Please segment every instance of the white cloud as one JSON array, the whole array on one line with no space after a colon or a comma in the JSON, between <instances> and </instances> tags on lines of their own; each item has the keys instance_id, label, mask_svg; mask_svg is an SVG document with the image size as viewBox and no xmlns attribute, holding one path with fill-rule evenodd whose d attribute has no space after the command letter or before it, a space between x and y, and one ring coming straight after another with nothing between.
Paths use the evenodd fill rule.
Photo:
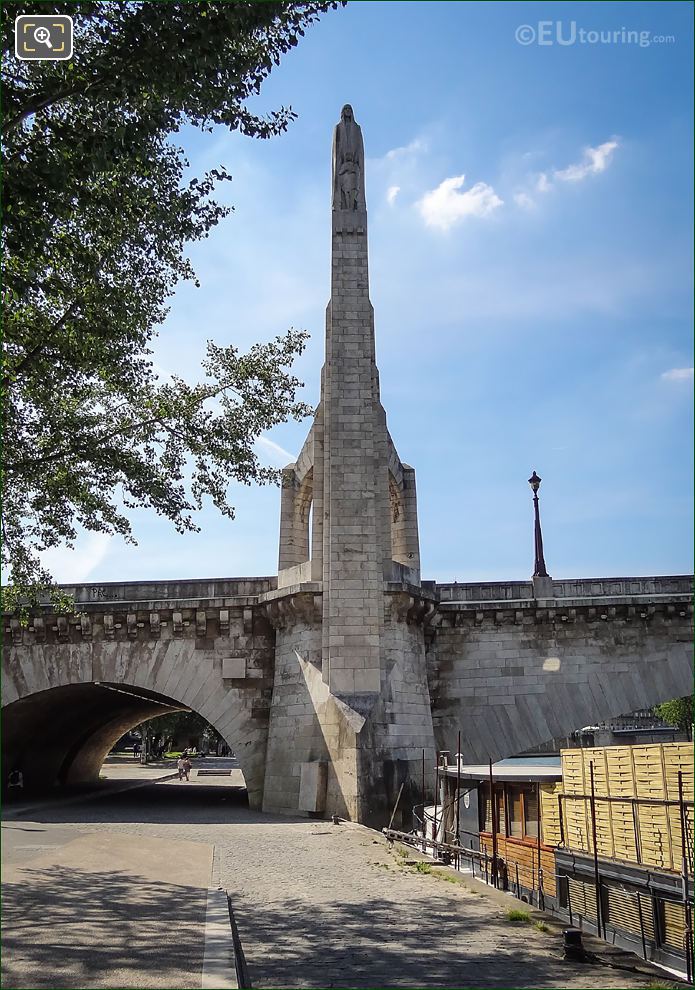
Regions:
<instances>
[{"instance_id":1,"label":"white cloud","mask_svg":"<svg viewBox=\"0 0 695 990\"><path fill-rule=\"evenodd\" d=\"M427 225L445 230L470 216L486 217L503 204L502 198L498 197L493 188L484 182L478 182L465 192L459 192L465 181L465 176L461 175L446 179L435 189L427 192L416 205Z\"/></svg>"},{"instance_id":2,"label":"white cloud","mask_svg":"<svg viewBox=\"0 0 695 990\"><path fill-rule=\"evenodd\" d=\"M392 208L399 197L407 195L408 199L422 187L420 176L424 154L428 149L428 144L423 138L417 137L406 144L387 151L379 157L369 160L367 170L370 177L369 188L379 189L379 197L383 196L387 205Z\"/></svg>"},{"instance_id":3,"label":"white cloud","mask_svg":"<svg viewBox=\"0 0 695 990\"><path fill-rule=\"evenodd\" d=\"M595 147L585 147L581 162L572 164L564 169L555 169L551 173L541 172L533 180L530 192L519 192L514 196L514 200L518 206L528 209L534 206L535 202L532 193L547 193L555 187L557 182L580 182L588 176L605 171L612 159L613 153L619 145L618 139L613 139Z\"/></svg>"},{"instance_id":4,"label":"white cloud","mask_svg":"<svg viewBox=\"0 0 695 990\"><path fill-rule=\"evenodd\" d=\"M523 209L531 209L535 207L535 202L531 196L524 192L519 192L514 195L514 201L516 205Z\"/></svg>"},{"instance_id":5,"label":"white cloud","mask_svg":"<svg viewBox=\"0 0 695 990\"><path fill-rule=\"evenodd\" d=\"M40 554L41 562L49 571L57 582L65 584L79 583L86 580L95 568L103 561L107 554L113 538L110 534L100 533L90 533L79 537L75 549L64 547L51 548Z\"/></svg>"},{"instance_id":6,"label":"white cloud","mask_svg":"<svg viewBox=\"0 0 695 990\"><path fill-rule=\"evenodd\" d=\"M549 181L546 173L541 173L537 178L535 185L536 191L540 192L544 192L548 191L551 187L551 183Z\"/></svg>"},{"instance_id":7,"label":"white cloud","mask_svg":"<svg viewBox=\"0 0 695 990\"><path fill-rule=\"evenodd\" d=\"M672 382L688 382L693 381L695 368L691 367L687 367L683 368L674 368L664 372L660 376L662 380Z\"/></svg>"},{"instance_id":8,"label":"white cloud","mask_svg":"<svg viewBox=\"0 0 695 990\"><path fill-rule=\"evenodd\" d=\"M607 168L611 161L613 153L619 145L616 139L606 142L594 148L588 147L584 149L581 163L573 164L562 170L555 170L553 174L555 178L561 181L575 182L580 181L590 175L602 172Z\"/></svg>"},{"instance_id":9,"label":"white cloud","mask_svg":"<svg viewBox=\"0 0 695 990\"><path fill-rule=\"evenodd\" d=\"M392 160L405 157L422 152L427 150L427 145L422 139L416 138L407 145L395 148L390 150L385 154L384 158L388 160Z\"/></svg>"},{"instance_id":10,"label":"white cloud","mask_svg":"<svg viewBox=\"0 0 695 990\"><path fill-rule=\"evenodd\" d=\"M264 449L263 450L278 467L283 467L296 460L296 455L289 452L268 437L260 435L256 441L256 445Z\"/></svg>"}]
</instances>

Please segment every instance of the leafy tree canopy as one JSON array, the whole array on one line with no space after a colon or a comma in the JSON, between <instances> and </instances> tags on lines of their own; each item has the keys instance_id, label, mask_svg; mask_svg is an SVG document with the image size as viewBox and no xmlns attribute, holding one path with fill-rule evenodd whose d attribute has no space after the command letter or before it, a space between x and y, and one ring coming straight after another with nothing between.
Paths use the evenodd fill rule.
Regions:
<instances>
[{"instance_id":1,"label":"leafy tree canopy","mask_svg":"<svg viewBox=\"0 0 695 990\"><path fill-rule=\"evenodd\" d=\"M179 711L156 717L150 720L143 726L151 737L174 741L184 739L187 746L190 740L198 738L213 742L218 738L222 738L212 726L200 715L192 711Z\"/></svg>"},{"instance_id":2,"label":"leafy tree canopy","mask_svg":"<svg viewBox=\"0 0 695 990\"><path fill-rule=\"evenodd\" d=\"M337 2L82 2L41 5L41 13L72 13L75 26L74 58L68 62L20 62L14 56L14 18L36 10L36 5L7 1L2 5L4 182L3 507L3 565L11 570L12 587L6 589L5 608L34 601L51 579L39 563L38 551L75 540L78 526L133 538L126 510L143 505L170 519L179 531L195 529L194 513L207 498L229 517L228 483L269 482L278 474L260 464L252 447L259 434L290 417L301 418L310 410L295 398L300 382L289 371L306 338L295 329L242 355L230 343L209 343L200 383L191 384L176 376L163 384L152 369L149 348L177 282L196 279L185 253L186 243L204 238L229 211L210 197L217 185L231 178L223 167L185 182L186 158L170 137L187 124L206 130L219 123L251 137L266 138L283 133L295 115L287 107L259 117L247 107L270 72L317 18Z\"/></svg>"},{"instance_id":3,"label":"leafy tree canopy","mask_svg":"<svg viewBox=\"0 0 695 990\"><path fill-rule=\"evenodd\" d=\"M672 725L686 732L689 739L691 734L693 725L693 698L691 696L670 700L654 707L654 711L656 715L669 725Z\"/></svg>"}]
</instances>

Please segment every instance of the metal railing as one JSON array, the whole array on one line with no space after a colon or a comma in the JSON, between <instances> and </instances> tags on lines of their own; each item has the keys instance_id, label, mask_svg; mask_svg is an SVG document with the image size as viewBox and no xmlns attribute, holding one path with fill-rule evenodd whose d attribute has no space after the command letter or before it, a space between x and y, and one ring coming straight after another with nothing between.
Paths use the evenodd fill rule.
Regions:
<instances>
[{"instance_id":1,"label":"metal railing","mask_svg":"<svg viewBox=\"0 0 695 990\"><path fill-rule=\"evenodd\" d=\"M542 865L531 868L531 883L528 882L528 864L509 855L497 856L497 864L486 849L478 850L458 844L435 839L416 831L408 833L392 829L384 829L383 833L390 842L400 841L437 860L442 864L461 870L462 863L469 861L471 876L491 886L507 891L542 911L549 910L546 901L547 884L551 877L555 881L556 895L550 911L554 914L568 919L570 925L593 930L599 938L607 939L607 926L639 944L644 960L650 959L648 945L656 946L655 937L645 929L644 897L684 907L684 929L681 950L685 961L687 982L691 981L693 969L691 936L689 919L692 913L692 896L685 905L682 898L665 896L663 890L657 895L642 894L638 891L620 891L622 895L631 897L636 905L640 928L636 931L622 927L606 916L607 893L611 889L599 875L597 884L592 880L581 881L588 886L593 886L597 902L601 904L602 910L584 910L585 905L573 904L571 882L575 878L565 872L548 871ZM563 890L565 896L566 910L561 903ZM426 815L426 819L432 820L432 815Z\"/></svg>"},{"instance_id":2,"label":"metal railing","mask_svg":"<svg viewBox=\"0 0 695 990\"><path fill-rule=\"evenodd\" d=\"M383 832L390 842L397 840L410 845L446 865L451 865L460 871L462 861L470 862L470 872L490 885L514 892L521 899L529 898L530 904L544 911L546 904L546 882L554 878L556 894L564 882L570 924L574 924L575 911L572 905L570 877L566 872L544 871L542 854L555 855L555 849L541 846L540 792L537 803L537 842L527 846L531 853L531 883L527 884L528 864L509 855L509 847L505 845L504 855L499 855L498 842L510 838L502 834L494 794L493 766L490 760L491 856L487 850L464 846L461 841L462 834L480 841L480 834L460 827L460 802L465 793L478 786L478 780L464 792L461 788L461 733L458 737L456 787L453 799L439 805L440 771L448 769L448 752L438 752L436 760L433 813L428 812L426 799L425 750L422 755L422 801L412 808L413 827L410 833L392 829L393 817ZM693 826L690 805L684 799L683 772L678 771L678 799L626 798L633 805L633 819L636 804L661 804L679 809L681 857L681 896L667 897L662 890L656 899L682 905L684 928L683 946L687 981L691 982L695 968L693 958L693 899L692 895L693 855ZM601 875L596 828L596 802L626 799L597 795L594 783L594 766L590 763L591 786L589 795L570 795L588 800L591 822L591 844L582 853L593 857L594 921L585 914L581 917L590 925L595 925L597 935L606 939L606 885ZM643 956L647 959L647 937L639 891L635 891ZM565 836L562 795L558 797L560 849L564 848ZM446 828L454 808L455 828ZM639 860L639 837L635 836ZM555 898L560 913L560 897ZM651 888L648 875L645 883Z\"/></svg>"}]
</instances>

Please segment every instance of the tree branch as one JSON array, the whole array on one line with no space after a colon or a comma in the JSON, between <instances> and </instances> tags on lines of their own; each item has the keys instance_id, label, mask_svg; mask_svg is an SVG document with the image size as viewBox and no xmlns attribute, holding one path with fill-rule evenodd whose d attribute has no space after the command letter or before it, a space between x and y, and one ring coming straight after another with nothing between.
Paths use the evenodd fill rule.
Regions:
<instances>
[{"instance_id":1,"label":"tree branch","mask_svg":"<svg viewBox=\"0 0 695 990\"><path fill-rule=\"evenodd\" d=\"M35 97L31 100L16 114L5 123L2 128L2 134L5 136L18 128L27 117L73 96L80 92L85 93L89 87L89 83L85 88L75 86L57 93L51 96L47 96L43 98Z\"/></svg>"},{"instance_id":2,"label":"tree branch","mask_svg":"<svg viewBox=\"0 0 695 990\"><path fill-rule=\"evenodd\" d=\"M92 91L107 80L115 78L115 73L113 53L110 53L110 63L101 75L97 75L85 85L72 86L49 96L41 97L37 95L32 99L13 117L2 126L2 134L7 135L18 128L27 117L60 103L78 94L83 96ZM119 70L120 74L129 69L141 53L137 49L120 63Z\"/></svg>"},{"instance_id":3,"label":"tree branch","mask_svg":"<svg viewBox=\"0 0 695 990\"><path fill-rule=\"evenodd\" d=\"M3 380L4 389L8 389L11 383L11 380L21 374L27 367L31 365L36 358L45 348L48 342L54 335L59 330L63 327L65 323L74 313L78 304L78 300L74 300L68 308L63 314L48 330L41 341L28 351L16 367L11 372L11 378L9 373Z\"/></svg>"}]
</instances>

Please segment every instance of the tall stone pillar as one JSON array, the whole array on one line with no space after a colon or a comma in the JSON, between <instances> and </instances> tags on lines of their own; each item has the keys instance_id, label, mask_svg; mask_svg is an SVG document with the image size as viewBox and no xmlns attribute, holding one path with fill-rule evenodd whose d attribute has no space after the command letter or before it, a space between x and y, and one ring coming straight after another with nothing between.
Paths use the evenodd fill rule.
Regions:
<instances>
[{"instance_id":1,"label":"tall stone pillar","mask_svg":"<svg viewBox=\"0 0 695 990\"><path fill-rule=\"evenodd\" d=\"M311 433L296 463L284 469L278 592L268 608L276 627L276 670L269 738L265 807L335 812L357 820L378 823L400 785L421 762L423 748L432 760L434 743L426 675L423 623L434 608L420 591L415 472L400 462L389 433L380 397L375 352L374 314L369 298L367 216L364 188L364 153L361 131L347 105L334 132L331 226L331 295L326 315L325 361L321 378L321 396ZM309 499L313 505L310 550L305 553L303 529Z\"/></svg>"},{"instance_id":2,"label":"tall stone pillar","mask_svg":"<svg viewBox=\"0 0 695 990\"><path fill-rule=\"evenodd\" d=\"M326 351L321 408L323 424L323 675L332 693L337 696L377 695L381 689L383 618L383 583L391 562L386 423L380 401L375 355L373 310L369 299L366 210L332 210L332 292L326 320Z\"/></svg>"}]
</instances>

